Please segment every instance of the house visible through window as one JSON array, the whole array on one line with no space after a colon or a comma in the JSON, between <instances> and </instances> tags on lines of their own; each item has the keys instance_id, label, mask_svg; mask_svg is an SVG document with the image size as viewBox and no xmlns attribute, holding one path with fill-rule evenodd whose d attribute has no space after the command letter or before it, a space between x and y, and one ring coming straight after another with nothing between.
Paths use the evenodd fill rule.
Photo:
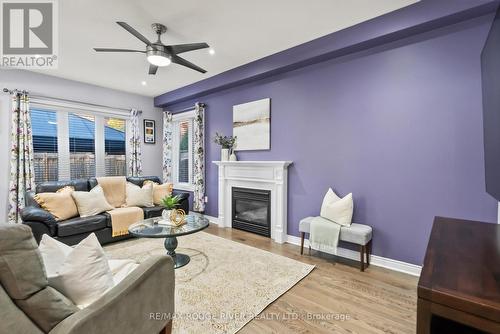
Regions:
<instances>
[{"instance_id":1,"label":"house visible through window","mask_svg":"<svg viewBox=\"0 0 500 334\"><path fill-rule=\"evenodd\" d=\"M125 132L126 124L125 120L117 118L105 118L105 129L104 133L105 137L105 176L120 176L126 174L126 141Z\"/></svg>"},{"instance_id":2,"label":"house visible through window","mask_svg":"<svg viewBox=\"0 0 500 334\"><path fill-rule=\"evenodd\" d=\"M194 152L193 147L193 131L194 111L192 111L173 115L173 155L174 159L173 164L173 171L174 186L176 189L193 190L193 156Z\"/></svg>"},{"instance_id":3,"label":"house visible through window","mask_svg":"<svg viewBox=\"0 0 500 334\"><path fill-rule=\"evenodd\" d=\"M36 182L53 181L58 181L58 153L57 130L57 116L55 112L43 110L32 110L31 113L32 131L34 154L34 161L33 161L35 177Z\"/></svg>"},{"instance_id":4,"label":"house visible through window","mask_svg":"<svg viewBox=\"0 0 500 334\"><path fill-rule=\"evenodd\" d=\"M70 113L69 115L69 140L70 162L70 178L73 179L96 177L95 144L95 121L93 116Z\"/></svg>"},{"instance_id":5,"label":"house visible through window","mask_svg":"<svg viewBox=\"0 0 500 334\"><path fill-rule=\"evenodd\" d=\"M34 155L35 183L39 182L85 178L96 176L113 176L126 175L126 120L118 117L105 117L97 114L82 112L68 112L64 110L46 110L42 108L32 107L31 112Z\"/></svg>"}]
</instances>

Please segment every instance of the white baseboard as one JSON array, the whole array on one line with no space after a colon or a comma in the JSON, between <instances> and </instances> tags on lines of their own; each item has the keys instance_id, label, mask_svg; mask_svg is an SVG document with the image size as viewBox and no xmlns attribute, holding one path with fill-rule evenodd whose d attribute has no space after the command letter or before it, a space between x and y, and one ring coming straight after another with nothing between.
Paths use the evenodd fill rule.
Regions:
<instances>
[{"instance_id":1,"label":"white baseboard","mask_svg":"<svg viewBox=\"0 0 500 334\"><path fill-rule=\"evenodd\" d=\"M420 276L421 266L416 265L409 263L404 262L375 255L370 255L370 265L378 266L381 267L396 271L401 272L415 276ZM337 250L337 256L347 258L352 260L359 261L360 257L360 253L349 249L338 247ZM291 244L298 245L300 246L300 238L292 235L288 235L287 242ZM304 244L304 248L309 248L309 241L305 238ZM331 254L333 253L327 252Z\"/></svg>"},{"instance_id":2,"label":"white baseboard","mask_svg":"<svg viewBox=\"0 0 500 334\"><path fill-rule=\"evenodd\" d=\"M370 255L370 265L378 266L392 270L408 274L415 276L420 276L421 266L375 255ZM360 255L359 251L354 251L349 249L338 247L337 250L337 256L344 257L352 260L359 261ZM292 235L287 235L287 239L286 242L292 244L300 246L300 238ZM218 217L215 217L207 215L203 215L212 223L218 225ZM307 248L309 247L309 241L306 239L304 243L304 247ZM333 253L327 252L331 254Z\"/></svg>"}]
</instances>

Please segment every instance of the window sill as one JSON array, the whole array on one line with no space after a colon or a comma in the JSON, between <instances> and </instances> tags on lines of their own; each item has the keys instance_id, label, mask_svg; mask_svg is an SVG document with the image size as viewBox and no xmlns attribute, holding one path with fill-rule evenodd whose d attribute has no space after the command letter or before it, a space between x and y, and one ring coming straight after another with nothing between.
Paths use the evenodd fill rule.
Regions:
<instances>
[{"instance_id":1,"label":"window sill","mask_svg":"<svg viewBox=\"0 0 500 334\"><path fill-rule=\"evenodd\" d=\"M178 183L173 185L174 190L180 190L193 192L194 190L194 185L185 183Z\"/></svg>"}]
</instances>

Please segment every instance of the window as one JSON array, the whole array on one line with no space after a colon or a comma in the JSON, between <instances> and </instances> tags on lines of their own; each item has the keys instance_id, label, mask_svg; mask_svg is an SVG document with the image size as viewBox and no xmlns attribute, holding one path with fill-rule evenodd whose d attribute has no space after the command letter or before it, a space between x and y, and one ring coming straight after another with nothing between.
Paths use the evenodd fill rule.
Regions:
<instances>
[{"instance_id":1,"label":"window","mask_svg":"<svg viewBox=\"0 0 500 334\"><path fill-rule=\"evenodd\" d=\"M57 130L57 117L55 112L44 110L32 110L31 113L32 128L34 155L34 163L35 182L58 181L58 153Z\"/></svg>"},{"instance_id":2,"label":"window","mask_svg":"<svg viewBox=\"0 0 500 334\"><path fill-rule=\"evenodd\" d=\"M120 176L126 174L126 140L125 133L126 121L118 118L105 118L105 127L104 131L105 147L105 176Z\"/></svg>"},{"instance_id":3,"label":"window","mask_svg":"<svg viewBox=\"0 0 500 334\"><path fill-rule=\"evenodd\" d=\"M33 102L31 112L34 153L35 183L39 182L85 178L96 176L113 176L126 175L126 119L118 117L107 117L99 113L83 111L74 112L63 107L55 107L48 110Z\"/></svg>"},{"instance_id":4,"label":"window","mask_svg":"<svg viewBox=\"0 0 500 334\"><path fill-rule=\"evenodd\" d=\"M68 117L69 140L70 164L70 178L73 179L96 177L95 142L95 121L93 116L79 114L69 113Z\"/></svg>"},{"instance_id":5,"label":"window","mask_svg":"<svg viewBox=\"0 0 500 334\"><path fill-rule=\"evenodd\" d=\"M173 171L174 187L177 189L188 190L192 191L194 189L193 180L193 160L194 156L193 141L192 139L193 135L194 111L182 113L173 115L173 158Z\"/></svg>"}]
</instances>

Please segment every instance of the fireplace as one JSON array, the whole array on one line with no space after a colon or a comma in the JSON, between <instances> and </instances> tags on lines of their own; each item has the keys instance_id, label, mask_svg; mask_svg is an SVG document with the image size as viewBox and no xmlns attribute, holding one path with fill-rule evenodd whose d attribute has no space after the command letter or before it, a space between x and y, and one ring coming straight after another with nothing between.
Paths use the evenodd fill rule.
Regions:
<instances>
[{"instance_id":1,"label":"fireplace","mask_svg":"<svg viewBox=\"0 0 500 334\"><path fill-rule=\"evenodd\" d=\"M271 191L266 190L232 187L232 227L243 230L270 237L271 213L270 209L271 197Z\"/></svg>"}]
</instances>

